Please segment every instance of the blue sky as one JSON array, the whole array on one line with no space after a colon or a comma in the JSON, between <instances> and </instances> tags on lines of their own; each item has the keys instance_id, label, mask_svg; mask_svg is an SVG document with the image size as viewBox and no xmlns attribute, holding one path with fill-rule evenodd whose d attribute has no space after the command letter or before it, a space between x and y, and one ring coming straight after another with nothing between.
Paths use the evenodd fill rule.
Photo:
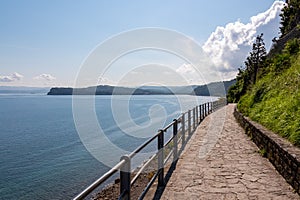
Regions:
<instances>
[{"instance_id":1,"label":"blue sky","mask_svg":"<svg viewBox=\"0 0 300 200\"><path fill-rule=\"evenodd\" d=\"M178 31L192 38L201 45L206 45L208 54L215 50L210 47L223 48L222 46L215 46L212 36L213 33L217 34L217 27L224 27L218 29L218 33L225 34L226 30L233 30L241 22L246 28L252 17L267 11L273 5L274 1L268 0L254 0L250 1L230 0L203 1L199 0L170 0L162 1L158 0L146 1L128 0L120 1L89 0L85 1L73 0L28 0L24 1L18 0L1 0L0 5L0 85L50 86L73 86L77 74L83 61L96 46L111 36L133 29L147 27L159 27ZM228 73L223 75L224 79L234 78L234 72L244 60L246 49L243 53L236 51L239 56L232 62L233 55L216 55L220 62L215 63L214 70ZM271 17L271 21L256 27L255 31L267 32L265 40L270 41L278 32L278 18ZM110 70L105 79L109 83L116 83L121 75L120 64ZM183 72L188 67L187 63L177 61L175 57L171 64L177 72ZM127 62L129 63L136 59L141 59L142 54L128 57ZM226 69L221 68L219 63L225 63ZM145 52L145 55L156 55L152 52ZM202 82L214 81L214 77ZM167 54L162 58L171 60ZM227 25L232 23L232 29ZM198 83L194 80L188 83ZM245 46L245 41L243 41L243 49ZM178 63L177 69L174 63ZM146 63L150 62L149 57ZM231 58L226 60L226 56ZM135 84L134 79L131 84Z\"/></svg>"}]
</instances>

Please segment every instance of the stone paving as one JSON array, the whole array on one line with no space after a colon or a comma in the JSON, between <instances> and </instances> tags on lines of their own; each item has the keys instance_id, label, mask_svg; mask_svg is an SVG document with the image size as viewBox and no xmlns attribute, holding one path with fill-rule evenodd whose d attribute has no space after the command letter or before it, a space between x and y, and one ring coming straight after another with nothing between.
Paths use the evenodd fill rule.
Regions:
<instances>
[{"instance_id":1,"label":"stone paving","mask_svg":"<svg viewBox=\"0 0 300 200\"><path fill-rule=\"evenodd\" d=\"M258 153L258 149L247 136L242 128L237 123L233 115L234 105L229 105L213 113L206 118L197 129L187 145L177 164L176 168L173 173L160 199L196 199L194 200L203 199L240 199L244 200L251 199L276 199L280 200L289 199L300 199L297 193L294 193L292 188L276 170L270 162Z\"/></svg>"}]
</instances>

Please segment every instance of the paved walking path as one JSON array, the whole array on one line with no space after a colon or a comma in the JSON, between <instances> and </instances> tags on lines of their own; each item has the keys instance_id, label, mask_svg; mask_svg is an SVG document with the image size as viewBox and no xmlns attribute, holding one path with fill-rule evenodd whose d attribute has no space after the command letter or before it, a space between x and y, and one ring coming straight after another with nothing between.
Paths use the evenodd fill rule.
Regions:
<instances>
[{"instance_id":1,"label":"paved walking path","mask_svg":"<svg viewBox=\"0 0 300 200\"><path fill-rule=\"evenodd\" d=\"M196 131L187 145L185 151L181 156L173 173L162 195L161 199L181 199L185 200L190 199L210 199L240 199L244 200L251 199L276 199L280 200L289 199L300 199L298 196L279 173L275 169L269 161L258 153L258 149L246 135L243 130L237 123L233 115L234 105L229 105L208 116L201 124Z\"/></svg>"}]
</instances>

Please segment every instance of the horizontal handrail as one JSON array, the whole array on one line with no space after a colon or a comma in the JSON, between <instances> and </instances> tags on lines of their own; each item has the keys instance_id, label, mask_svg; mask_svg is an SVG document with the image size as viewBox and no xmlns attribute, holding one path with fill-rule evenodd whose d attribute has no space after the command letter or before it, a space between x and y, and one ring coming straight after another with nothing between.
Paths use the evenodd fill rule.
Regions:
<instances>
[{"instance_id":1,"label":"horizontal handrail","mask_svg":"<svg viewBox=\"0 0 300 200\"><path fill-rule=\"evenodd\" d=\"M164 160L164 165L168 162L174 152L175 151L171 150L168 155Z\"/></svg>"},{"instance_id":2,"label":"horizontal handrail","mask_svg":"<svg viewBox=\"0 0 300 200\"><path fill-rule=\"evenodd\" d=\"M182 140L182 137L178 138L178 142L179 144Z\"/></svg>"},{"instance_id":3,"label":"horizontal handrail","mask_svg":"<svg viewBox=\"0 0 300 200\"><path fill-rule=\"evenodd\" d=\"M144 198L147 193L154 182L158 176L160 174L156 173L151 179L147 185L138 199L141 200Z\"/></svg>"},{"instance_id":4,"label":"horizontal handrail","mask_svg":"<svg viewBox=\"0 0 300 200\"><path fill-rule=\"evenodd\" d=\"M162 129L165 133L171 126L173 126L174 123L176 123L174 121L169 124L164 128Z\"/></svg>"},{"instance_id":5,"label":"horizontal handrail","mask_svg":"<svg viewBox=\"0 0 300 200\"><path fill-rule=\"evenodd\" d=\"M149 189L154 182L155 179L158 178L158 185L163 184L164 180L164 172L163 170L164 166L173 154L174 158L174 162L178 157L178 146L179 142L182 142L180 151L181 153L186 143L190 138L191 134L196 130L196 128L207 115L212 112L227 104L226 99L222 99L216 101L202 104L195 107L194 108L183 113L179 117L162 129L157 132L156 134L146 141L127 156L121 157L121 161L115 165L112 169L107 172L94 182L78 195L73 200L78 200L83 199L91 193L94 189L98 187L114 174L119 171L121 172L120 175L120 194L119 199L130 199L130 186L133 185L141 174L155 157L158 157L158 170L152 178L138 199L143 199ZM155 140L156 138L158 142L158 148L156 153L150 157L148 161L144 163L134 177L130 181L130 166L131 160L134 156L145 148L149 144ZM164 143L164 134L173 126L173 135ZM174 142L168 155L164 158L163 148L172 142ZM129 169L129 172L122 172L123 168ZM179 123L182 126L178 126Z\"/></svg>"},{"instance_id":6,"label":"horizontal handrail","mask_svg":"<svg viewBox=\"0 0 300 200\"><path fill-rule=\"evenodd\" d=\"M153 160L157 155L158 154L154 154L154 155L150 157L150 158L140 169L136 174L135 177L134 176L131 182L131 186L132 185L135 183L139 176L144 170Z\"/></svg>"},{"instance_id":7,"label":"horizontal handrail","mask_svg":"<svg viewBox=\"0 0 300 200\"><path fill-rule=\"evenodd\" d=\"M157 138L160 133L158 131L158 133L148 140L141 145L133 151L133 152L129 154L129 157L132 158L138 153L145 147L149 144L155 139Z\"/></svg>"},{"instance_id":8,"label":"horizontal handrail","mask_svg":"<svg viewBox=\"0 0 300 200\"><path fill-rule=\"evenodd\" d=\"M173 136L163 145L166 146L171 143L174 138L174 136Z\"/></svg>"},{"instance_id":9,"label":"horizontal handrail","mask_svg":"<svg viewBox=\"0 0 300 200\"><path fill-rule=\"evenodd\" d=\"M105 173L105 174L95 181L88 187L73 199L78 199L82 199L86 197L88 195L96 188L99 186L114 174L125 164L125 160L121 160L118 164L115 165L112 169Z\"/></svg>"}]
</instances>

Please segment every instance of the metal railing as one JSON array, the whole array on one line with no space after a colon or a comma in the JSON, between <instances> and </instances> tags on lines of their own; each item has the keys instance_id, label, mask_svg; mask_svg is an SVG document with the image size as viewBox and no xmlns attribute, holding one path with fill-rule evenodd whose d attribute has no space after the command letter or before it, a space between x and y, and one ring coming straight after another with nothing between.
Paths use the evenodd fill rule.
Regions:
<instances>
[{"instance_id":1,"label":"metal railing","mask_svg":"<svg viewBox=\"0 0 300 200\"><path fill-rule=\"evenodd\" d=\"M135 184L138 178L149 164L157 157L157 170L140 195L138 199L143 199L156 179L158 180L158 187L165 185L164 168L165 164L173 157L172 163L176 161L183 150L188 140L197 127L207 115L225 105L226 105L226 99L219 99L219 100L202 104L195 107L193 109L181 114L181 116L174 120L168 125L159 131L151 138L144 143L131 153L129 155L125 155L120 158L120 162L115 165L112 169L107 172L74 198L74 200L81 200L88 196L92 191L98 187L117 172L120 171L120 192L119 199L130 200L131 187ZM143 164L133 178L131 180L131 161L134 156L141 151L148 145L156 139L157 141L157 150L155 154L151 156L149 160ZM168 141L164 143L164 136L167 131L172 129L172 135ZM172 148L165 157L164 152L164 148L172 143Z\"/></svg>"}]
</instances>

